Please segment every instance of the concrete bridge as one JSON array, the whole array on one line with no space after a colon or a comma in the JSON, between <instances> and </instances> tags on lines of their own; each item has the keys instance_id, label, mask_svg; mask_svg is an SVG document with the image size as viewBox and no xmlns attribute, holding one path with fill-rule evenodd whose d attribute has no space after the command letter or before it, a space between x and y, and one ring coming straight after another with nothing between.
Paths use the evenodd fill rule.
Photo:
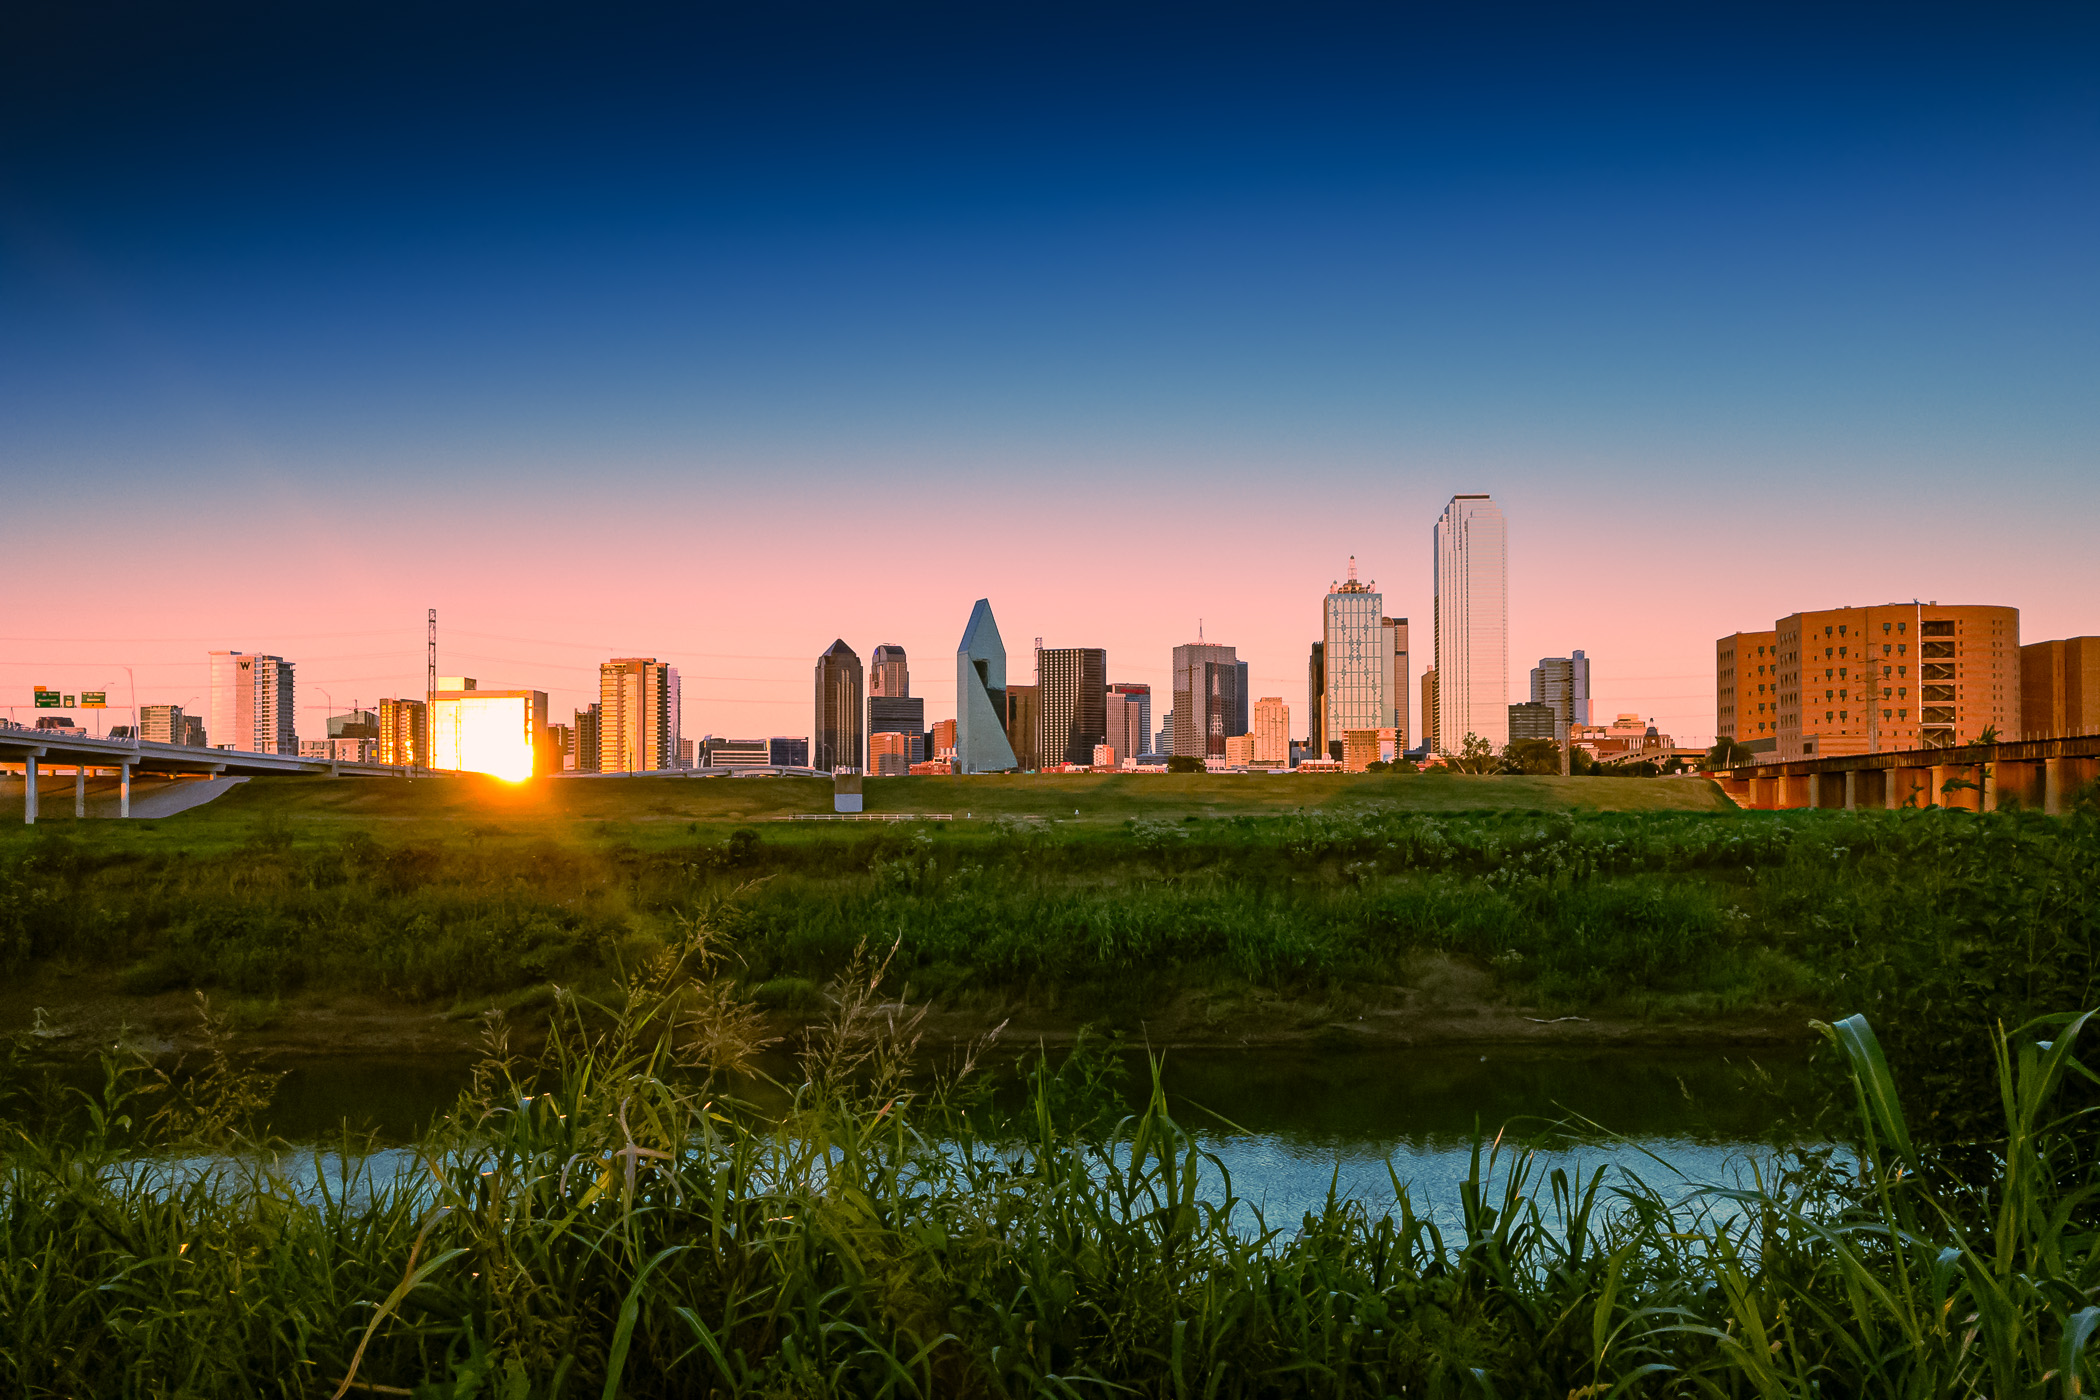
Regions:
<instances>
[{"instance_id":1,"label":"concrete bridge","mask_svg":"<svg viewBox=\"0 0 2100 1400\"><path fill-rule=\"evenodd\" d=\"M129 817L134 773L175 777L228 778L280 774L327 776L407 777L413 770L390 765L356 763L180 745L90 738L38 730L0 729L0 771L21 773L24 786L24 822L32 824L38 819L40 775L52 768L72 769L75 817L86 817L89 776L103 772L117 778L119 817Z\"/></svg>"},{"instance_id":2,"label":"concrete bridge","mask_svg":"<svg viewBox=\"0 0 2100 1400\"><path fill-rule=\"evenodd\" d=\"M2100 775L2100 733L2079 736L1824 757L1746 766L1714 774L1724 791L1742 807L1762 810L1939 807L1975 811L1996 811L2007 798L2051 814L2061 814L2070 795Z\"/></svg>"}]
</instances>

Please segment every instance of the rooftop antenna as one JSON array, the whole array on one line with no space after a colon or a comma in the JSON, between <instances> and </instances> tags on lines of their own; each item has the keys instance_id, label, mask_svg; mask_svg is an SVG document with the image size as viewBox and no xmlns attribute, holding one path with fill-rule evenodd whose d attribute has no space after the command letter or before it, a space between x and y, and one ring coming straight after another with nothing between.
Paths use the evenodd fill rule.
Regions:
<instances>
[{"instance_id":1,"label":"rooftop antenna","mask_svg":"<svg viewBox=\"0 0 2100 1400\"><path fill-rule=\"evenodd\" d=\"M1357 575L1356 558L1353 554L1349 556L1348 569L1348 577L1350 582L1353 583L1357 581Z\"/></svg>"}]
</instances>

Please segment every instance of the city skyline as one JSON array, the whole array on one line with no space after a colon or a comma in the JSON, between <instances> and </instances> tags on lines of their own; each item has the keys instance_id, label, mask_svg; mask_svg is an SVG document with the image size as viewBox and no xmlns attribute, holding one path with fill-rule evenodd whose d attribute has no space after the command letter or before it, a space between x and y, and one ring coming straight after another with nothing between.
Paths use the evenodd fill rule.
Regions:
<instances>
[{"instance_id":1,"label":"city skyline","mask_svg":"<svg viewBox=\"0 0 2100 1400\"><path fill-rule=\"evenodd\" d=\"M1353 553L1430 655L1431 575L1422 526L1453 493L1487 492L1510 509L1509 669L1581 646L1598 661L1597 714L1639 709L1679 736L1713 729L1711 638L1805 610L1940 597L2020 608L2025 636L2087 634L2100 561L2083 536L2100 511L2100 281L2091 242L2100 148L2092 14L1920 15L1898 29L1844 17L1528 13L1516 22L1337 9L1320 20L1123 15L1109 44L1088 16L952 12L669 20L654 43L597 14L556 27L283 11L266 24L148 12L111 31L86 11L56 6L23 20L0 59L0 435L12 569L0 699L47 684L202 712L206 651L233 648L296 662L299 734L355 701L421 696L422 615L439 609L442 665L582 709L607 656L660 655L686 672L686 734L804 733L808 660L834 636L944 659L920 679L930 718L952 712L953 615L989 594L1013 633L1097 646L1168 705L1171 649L1204 626L1251 663L1246 693L1290 697L1302 733L1309 596ZM856 526L834 550L779 554L819 501L849 498ZM1206 520L1202 550L1170 548L1160 504L1243 500L1261 508ZM1084 526L1039 514L1051 485ZM639 532L702 542L635 550Z\"/></svg>"}]
</instances>

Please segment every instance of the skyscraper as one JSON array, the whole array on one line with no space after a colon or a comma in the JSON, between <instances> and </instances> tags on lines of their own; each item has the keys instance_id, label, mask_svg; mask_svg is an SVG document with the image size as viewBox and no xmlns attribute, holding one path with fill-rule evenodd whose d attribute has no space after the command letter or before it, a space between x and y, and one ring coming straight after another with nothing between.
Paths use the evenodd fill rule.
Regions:
<instances>
[{"instance_id":1,"label":"skyscraper","mask_svg":"<svg viewBox=\"0 0 2100 1400\"><path fill-rule=\"evenodd\" d=\"M1375 729L1391 727L1392 638L1385 624L1382 595L1357 579L1355 557L1349 557L1347 580L1334 582L1323 601L1323 641L1321 649L1324 675L1320 688L1325 698L1321 732L1331 740L1352 729Z\"/></svg>"},{"instance_id":2,"label":"skyscraper","mask_svg":"<svg viewBox=\"0 0 2100 1400\"><path fill-rule=\"evenodd\" d=\"M1308 677L1308 749L1317 757L1327 756L1324 726L1325 702L1325 679L1324 642L1314 642L1311 646Z\"/></svg>"},{"instance_id":3,"label":"skyscraper","mask_svg":"<svg viewBox=\"0 0 2100 1400\"><path fill-rule=\"evenodd\" d=\"M605 773L668 771L675 769L681 727L681 695L678 669L649 657L615 658L600 665L599 771Z\"/></svg>"},{"instance_id":4,"label":"skyscraper","mask_svg":"<svg viewBox=\"0 0 2100 1400\"><path fill-rule=\"evenodd\" d=\"M1106 743L1114 748L1119 759L1134 757L1138 754L1151 751L1152 738L1145 703L1149 698L1112 685L1105 699Z\"/></svg>"},{"instance_id":5,"label":"skyscraper","mask_svg":"<svg viewBox=\"0 0 2100 1400\"><path fill-rule=\"evenodd\" d=\"M1265 765L1285 765L1289 763L1290 740L1289 707L1281 697L1263 697L1253 706L1252 762Z\"/></svg>"},{"instance_id":6,"label":"skyscraper","mask_svg":"<svg viewBox=\"0 0 2100 1400\"><path fill-rule=\"evenodd\" d=\"M1235 686L1236 708L1230 728L1231 734L1242 735L1251 733L1251 700L1249 663L1240 659L1236 664Z\"/></svg>"},{"instance_id":7,"label":"skyscraper","mask_svg":"<svg viewBox=\"0 0 2100 1400\"><path fill-rule=\"evenodd\" d=\"M1091 764L1095 746L1108 742L1105 709L1106 695L1106 652L1100 648L1038 648L1036 652L1038 706L1036 733L1037 767L1042 770L1062 763Z\"/></svg>"},{"instance_id":8,"label":"skyscraper","mask_svg":"<svg viewBox=\"0 0 2100 1400\"><path fill-rule=\"evenodd\" d=\"M229 650L210 653L209 730L215 747L251 752L297 755L299 750L295 717L294 663L270 655L251 655Z\"/></svg>"},{"instance_id":9,"label":"skyscraper","mask_svg":"<svg viewBox=\"0 0 2100 1400\"><path fill-rule=\"evenodd\" d=\"M1150 687L1148 683L1122 682L1109 684L1108 690L1111 696L1120 696L1135 702L1137 706L1135 746L1126 751L1118 744L1119 756L1130 756L1151 751L1153 731Z\"/></svg>"},{"instance_id":10,"label":"skyscraper","mask_svg":"<svg viewBox=\"0 0 2100 1400\"><path fill-rule=\"evenodd\" d=\"M1508 742L1507 567L1506 523L1502 512L1486 493L1454 495L1434 528L1434 659L1436 672L1437 750L1446 753L1459 753L1467 736L1476 736L1500 751Z\"/></svg>"},{"instance_id":11,"label":"skyscraper","mask_svg":"<svg viewBox=\"0 0 2100 1400\"><path fill-rule=\"evenodd\" d=\"M813 766L824 772L842 768L858 771L863 769L862 666L858 655L840 638L815 663L815 702L813 732Z\"/></svg>"},{"instance_id":12,"label":"skyscraper","mask_svg":"<svg viewBox=\"0 0 2100 1400\"><path fill-rule=\"evenodd\" d=\"M867 731L871 744L874 735L882 733L906 735L906 764L921 762L927 757L923 699L910 695L909 676L904 648L885 643L875 649L868 676ZM872 747L868 770L875 772Z\"/></svg>"},{"instance_id":13,"label":"skyscraper","mask_svg":"<svg viewBox=\"0 0 2100 1400\"><path fill-rule=\"evenodd\" d=\"M1554 712L1554 739L1558 742L1566 742L1570 725L1588 725L1590 721L1589 661L1583 651L1575 650L1570 657L1544 657L1530 672L1530 701L1548 705Z\"/></svg>"},{"instance_id":14,"label":"skyscraper","mask_svg":"<svg viewBox=\"0 0 2100 1400\"><path fill-rule=\"evenodd\" d=\"M599 772L601 749L600 737L602 709L600 703L593 703L585 709L573 712L574 748L574 765L577 772Z\"/></svg>"},{"instance_id":15,"label":"skyscraper","mask_svg":"<svg viewBox=\"0 0 2100 1400\"><path fill-rule=\"evenodd\" d=\"M404 767L428 767L428 716L426 700L383 698L379 703L379 762ZM595 738L590 768L596 770Z\"/></svg>"},{"instance_id":16,"label":"skyscraper","mask_svg":"<svg viewBox=\"0 0 2100 1400\"><path fill-rule=\"evenodd\" d=\"M1234 647L1200 642L1174 647L1172 680L1174 707L1173 755L1223 758L1227 726L1237 718L1238 665Z\"/></svg>"},{"instance_id":17,"label":"skyscraper","mask_svg":"<svg viewBox=\"0 0 2100 1400\"><path fill-rule=\"evenodd\" d=\"M957 650L956 723L956 770L965 773L1005 771L1019 765L1007 737L1006 654L988 599L978 599Z\"/></svg>"}]
</instances>

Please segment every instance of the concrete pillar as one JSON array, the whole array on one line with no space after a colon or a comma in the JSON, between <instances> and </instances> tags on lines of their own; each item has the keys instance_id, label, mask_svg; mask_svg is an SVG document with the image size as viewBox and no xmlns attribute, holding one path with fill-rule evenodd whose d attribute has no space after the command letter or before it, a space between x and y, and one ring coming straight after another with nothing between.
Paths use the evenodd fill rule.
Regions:
<instances>
[{"instance_id":1,"label":"concrete pillar","mask_svg":"<svg viewBox=\"0 0 2100 1400\"><path fill-rule=\"evenodd\" d=\"M74 815L76 819L84 819L86 814L86 766L75 764L75 794Z\"/></svg>"},{"instance_id":2,"label":"concrete pillar","mask_svg":"<svg viewBox=\"0 0 2100 1400\"><path fill-rule=\"evenodd\" d=\"M1859 773L1854 770L1847 770L1844 775L1844 808L1848 811L1856 810L1859 784Z\"/></svg>"},{"instance_id":3,"label":"concrete pillar","mask_svg":"<svg viewBox=\"0 0 2100 1400\"><path fill-rule=\"evenodd\" d=\"M1811 809L1819 808L1821 804L1822 774L1813 771L1807 778L1807 806Z\"/></svg>"},{"instance_id":4,"label":"concrete pillar","mask_svg":"<svg viewBox=\"0 0 2100 1400\"><path fill-rule=\"evenodd\" d=\"M1980 765L1980 773L1978 798L1980 806L1979 810L1985 813L1995 811L1997 806L1998 765L1994 763Z\"/></svg>"},{"instance_id":5,"label":"concrete pillar","mask_svg":"<svg viewBox=\"0 0 2100 1400\"><path fill-rule=\"evenodd\" d=\"M1883 794L1885 810L1893 811L1899 808L1901 801L1899 793L1907 787L1904 777L1906 770L1891 767L1883 770Z\"/></svg>"},{"instance_id":6,"label":"concrete pillar","mask_svg":"<svg viewBox=\"0 0 2100 1400\"><path fill-rule=\"evenodd\" d=\"M1948 800L1942 789L1948 777L1948 768L1944 765L1932 765L1926 771L1928 776L1926 805L1947 805Z\"/></svg>"},{"instance_id":7,"label":"concrete pillar","mask_svg":"<svg viewBox=\"0 0 2100 1400\"><path fill-rule=\"evenodd\" d=\"M127 763L119 766L120 786L119 790L120 806L119 817L127 819L130 815L130 807L133 765Z\"/></svg>"},{"instance_id":8,"label":"concrete pillar","mask_svg":"<svg viewBox=\"0 0 2100 1400\"><path fill-rule=\"evenodd\" d=\"M2061 815L2063 810L2065 760L2057 757L2043 760L2043 790L2042 807L2044 812L2050 815Z\"/></svg>"},{"instance_id":9,"label":"concrete pillar","mask_svg":"<svg viewBox=\"0 0 2100 1400\"><path fill-rule=\"evenodd\" d=\"M33 754L25 757L25 801L24 816L25 824L34 825L38 815L38 760Z\"/></svg>"}]
</instances>

